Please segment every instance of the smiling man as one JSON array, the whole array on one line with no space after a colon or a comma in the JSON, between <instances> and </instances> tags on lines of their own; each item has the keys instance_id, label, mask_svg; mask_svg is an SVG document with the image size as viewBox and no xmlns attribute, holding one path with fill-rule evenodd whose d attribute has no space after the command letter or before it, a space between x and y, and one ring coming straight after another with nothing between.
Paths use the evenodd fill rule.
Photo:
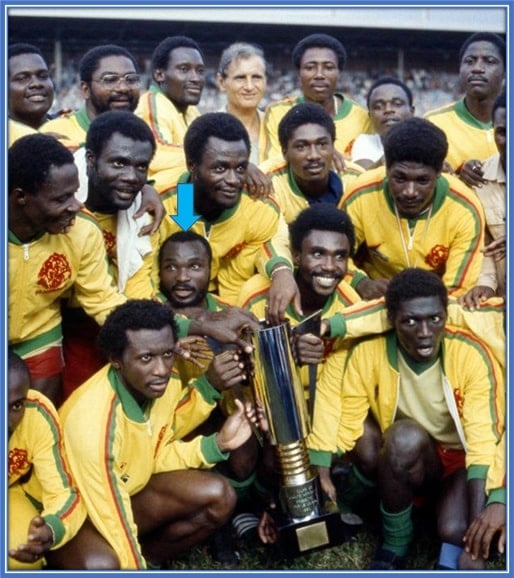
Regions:
<instances>
[{"instance_id":1,"label":"smiling man","mask_svg":"<svg viewBox=\"0 0 514 578\"><path fill-rule=\"evenodd\" d=\"M413 537L413 501L415 496L425 495L436 514L438 534L443 543L439 563L442 568L479 569L484 567L484 560L471 560L471 553L462 551L465 530L486 505L485 483L488 470L493 464L505 421L505 387L503 374L494 357L473 335L465 330L447 325L448 292L436 274L421 269L409 268L393 277L385 296L388 318L393 330L382 336L364 340L350 349L345 367L328 359L319 387L313 425L314 437L333 444L324 447L334 454L338 450L349 453L353 468L339 494L341 510L353 507L378 484L383 540L369 569L391 570L401 568ZM321 458L328 453L311 453L311 458L318 466L330 465ZM321 483L329 494L334 494L325 468ZM333 433L337 428L331 418L335 415L339 425L337 436Z\"/></svg>"},{"instance_id":2,"label":"smiling man","mask_svg":"<svg viewBox=\"0 0 514 578\"><path fill-rule=\"evenodd\" d=\"M18 43L8 46L8 84L9 146L20 137L37 131L48 119L48 112L53 104L54 94L54 87L47 64L40 50L31 44Z\"/></svg>"},{"instance_id":3,"label":"smiling man","mask_svg":"<svg viewBox=\"0 0 514 578\"><path fill-rule=\"evenodd\" d=\"M163 193L163 201L169 215L177 215L178 189L182 183L191 183L194 188L194 212L201 217L190 229L209 240L213 254L210 289L229 304L235 304L242 283L256 273L258 260L261 254L265 257L263 246L278 230L280 215L277 205L273 200L255 200L250 197L245 186L249 161L250 143L248 134L242 123L233 115L221 113L205 113L193 121L186 134L184 145L188 171L181 176L178 184ZM163 222L166 237L181 228L170 218Z\"/></svg>"},{"instance_id":4,"label":"smiling man","mask_svg":"<svg viewBox=\"0 0 514 578\"><path fill-rule=\"evenodd\" d=\"M411 117L391 127L384 140L385 167L367 171L356 179L343 199L341 206L351 217L356 230L357 251L354 261L371 279L361 279L355 289L363 295L363 285L367 285L367 298L383 296L389 279L406 267L418 267L436 272L452 295L458 297L474 286L480 272L483 256L480 250L483 245L485 224L484 211L476 195L456 177L441 172L447 152L447 140L443 131L427 120Z\"/></svg>"},{"instance_id":5,"label":"smiling man","mask_svg":"<svg viewBox=\"0 0 514 578\"><path fill-rule=\"evenodd\" d=\"M61 301L72 291L85 312L101 325L111 309L125 301L124 296L117 292L108 268L103 236L98 226L80 212L82 206L74 196L78 186L78 173L71 152L50 135L34 134L22 138L15 142L9 150L8 162L9 292L9 343L28 365L32 380L32 386L46 394L55 404L59 405L63 364L62 350Z\"/></svg>"},{"instance_id":6,"label":"smiling man","mask_svg":"<svg viewBox=\"0 0 514 578\"><path fill-rule=\"evenodd\" d=\"M97 115L109 110L123 110L134 111L137 105L140 94L141 80L135 59L131 53L122 47L115 45L110 44L96 46L85 53L79 63L80 86L85 105L77 111L64 114L44 124L41 128L41 132L55 134L64 145L73 152L85 144L87 132L92 121Z\"/></svg>"}]
</instances>

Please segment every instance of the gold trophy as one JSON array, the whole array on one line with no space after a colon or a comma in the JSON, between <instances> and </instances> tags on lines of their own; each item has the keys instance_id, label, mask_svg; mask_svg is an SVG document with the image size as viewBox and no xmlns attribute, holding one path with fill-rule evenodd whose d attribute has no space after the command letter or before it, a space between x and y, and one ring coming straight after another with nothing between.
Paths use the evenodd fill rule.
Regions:
<instances>
[{"instance_id":1,"label":"gold trophy","mask_svg":"<svg viewBox=\"0 0 514 578\"><path fill-rule=\"evenodd\" d=\"M277 544L280 554L289 558L311 551L340 544L348 539L336 507L329 509L322 500L317 472L311 466L305 441L310 431L310 420L298 367L294 359L291 342L291 329L287 321L278 326L264 326L259 330L249 334L254 349L252 363L252 385L254 398L262 404L268 421L270 438L275 454L275 461L279 476L278 505L274 514L279 536Z\"/></svg>"}]
</instances>

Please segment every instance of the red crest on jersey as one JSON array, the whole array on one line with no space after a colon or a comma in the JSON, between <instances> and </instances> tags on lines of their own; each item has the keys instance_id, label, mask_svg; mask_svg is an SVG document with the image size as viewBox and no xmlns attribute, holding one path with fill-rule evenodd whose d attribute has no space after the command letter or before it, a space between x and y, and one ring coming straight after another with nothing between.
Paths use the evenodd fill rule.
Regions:
<instances>
[{"instance_id":1,"label":"red crest on jersey","mask_svg":"<svg viewBox=\"0 0 514 578\"><path fill-rule=\"evenodd\" d=\"M435 270L439 270L444 269L449 253L449 249L443 245L438 244L433 247L425 258L425 263Z\"/></svg>"},{"instance_id":2,"label":"red crest on jersey","mask_svg":"<svg viewBox=\"0 0 514 578\"><path fill-rule=\"evenodd\" d=\"M38 294L43 293L48 293L63 288L65 284L71 277L71 268L65 255L57 253L53 253L50 257L47 258L39 270L37 284L42 288L37 291Z\"/></svg>"},{"instance_id":3,"label":"red crest on jersey","mask_svg":"<svg viewBox=\"0 0 514 578\"><path fill-rule=\"evenodd\" d=\"M116 239L115 235L108 231L102 230L107 254L111 259L116 257L115 249L116 243Z\"/></svg>"},{"instance_id":4,"label":"red crest on jersey","mask_svg":"<svg viewBox=\"0 0 514 578\"><path fill-rule=\"evenodd\" d=\"M19 472L23 473L27 470L30 465L28 459L27 451L23 449L15 448L10 450L8 456L8 475L12 476Z\"/></svg>"}]
</instances>

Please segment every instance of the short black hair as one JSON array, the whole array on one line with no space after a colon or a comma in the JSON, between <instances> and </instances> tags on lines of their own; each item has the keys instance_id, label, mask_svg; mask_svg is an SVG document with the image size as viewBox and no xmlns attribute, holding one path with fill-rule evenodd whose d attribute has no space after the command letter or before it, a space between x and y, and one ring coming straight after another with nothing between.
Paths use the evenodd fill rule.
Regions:
<instances>
[{"instance_id":1,"label":"short black hair","mask_svg":"<svg viewBox=\"0 0 514 578\"><path fill-rule=\"evenodd\" d=\"M448 143L445 133L438 127L428 120L416 117L410 117L392 126L384 138L384 154L386 167L390 168L395 162L412 162L421 163L432 168L438 172L441 171L448 151Z\"/></svg>"},{"instance_id":2,"label":"short black hair","mask_svg":"<svg viewBox=\"0 0 514 578\"><path fill-rule=\"evenodd\" d=\"M32 44L28 43L15 43L8 46L8 59L9 59L22 54L36 54L40 56L45 60L43 54L39 48Z\"/></svg>"},{"instance_id":3,"label":"short black hair","mask_svg":"<svg viewBox=\"0 0 514 578\"><path fill-rule=\"evenodd\" d=\"M439 276L433 272L418 268L406 268L394 276L390 281L386 290L385 297L385 301L388 317L393 320L402 303L417 298L437 296L446 311L448 304L448 293L447 289Z\"/></svg>"},{"instance_id":4,"label":"short black hair","mask_svg":"<svg viewBox=\"0 0 514 578\"><path fill-rule=\"evenodd\" d=\"M74 164L74 158L72 153L54 137L46 134L39 133L27 135L15 141L8 150L8 185L9 193L18 188L35 195L39 188L45 184L49 176L50 171L53 166L58 167L69 164Z\"/></svg>"},{"instance_id":5,"label":"short black hair","mask_svg":"<svg viewBox=\"0 0 514 578\"><path fill-rule=\"evenodd\" d=\"M167 326L171 327L174 340L177 340L177 328L174 313L162 303L148 299L131 299L110 312L98 334L98 345L103 354L108 358L120 359L128 344L127 330L136 331L145 329L154 330L160 330Z\"/></svg>"},{"instance_id":6,"label":"short black hair","mask_svg":"<svg viewBox=\"0 0 514 578\"><path fill-rule=\"evenodd\" d=\"M123 56L129 59L133 64L137 73L138 67L135 57L126 49L120 46L113 44L94 46L83 55L79 63L79 70L80 80L87 83L91 83L92 77L98 66L101 59L110 56Z\"/></svg>"},{"instance_id":7,"label":"short black hair","mask_svg":"<svg viewBox=\"0 0 514 578\"><path fill-rule=\"evenodd\" d=\"M413 107L413 97L412 92L408 86L404 82L397 78L392 76L382 76L373 82L369 89L367 93L366 101L368 110L370 106L370 98L373 91L380 86L385 85L391 84L395 85L399 87L404 91L406 96L408 100L409 106Z\"/></svg>"},{"instance_id":8,"label":"short black hair","mask_svg":"<svg viewBox=\"0 0 514 578\"><path fill-rule=\"evenodd\" d=\"M492 113L491 117L494 119L494 116L497 109L502 108L507 108L506 103L506 94L505 90L502 90L495 100L493 104Z\"/></svg>"},{"instance_id":9,"label":"short black hair","mask_svg":"<svg viewBox=\"0 0 514 578\"><path fill-rule=\"evenodd\" d=\"M98 157L101 153L103 148L107 142L114 133L118 133L135 141L150 142L152 147L152 153L155 153L156 143L153 133L149 126L140 118L131 112L119 110L113 110L104 112L95 117L91 123L87 133L85 147Z\"/></svg>"},{"instance_id":10,"label":"short black hair","mask_svg":"<svg viewBox=\"0 0 514 578\"><path fill-rule=\"evenodd\" d=\"M184 36L168 36L158 44L154 50L151 59L152 72L158 69L166 69L168 65L171 51L177 48L191 48L197 50L200 54L203 60L205 60L203 53L198 43L190 37Z\"/></svg>"},{"instance_id":11,"label":"short black hair","mask_svg":"<svg viewBox=\"0 0 514 578\"><path fill-rule=\"evenodd\" d=\"M243 140L250 155L251 146L248 133L241 121L231 114L222 112L213 112L211 113L205 113L195 119L190 125L184 137L184 151L187 162L199 165L202 159L204 151L207 145L209 138L212 137L231 142Z\"/></svg>"},{"instance_id":12,"label":"short black hair","mask_svg":"<svg viewBox=\"0 0 514 578\"><path fill-rule=\"evenodd\" d=\"M293 49L292 56L292 60L294 67L298 70L300 69L302 57L307 49L314 48L327 48L332 50L336 54L338 61L338 70L343 71L347 57L346 51L342 43L334 37L327 34L319 33L315 33L305 37L297 43Z\"/></svg>"},{"instance_id":13,"label":"short black hair","mask_svg":"<svg viewBox=\"0 0 514 578\"><path fill-rule=\"evenodd\" d=\"M30 373L26 363L13 349L9 347L8 350L8 357L7 361L8 371L17 371L27 373L30 377Z\"/></svg>"},{"instance_id":14,"label":"short black hair","mask_svg":"<svg viewBox=\"0 0 514 578\"><path fill-rule=\"evenodd\" d=\"M301 246L304 239L312 230L327 231L335 232L344 234L348 239L350 247L350 256L354 256L355 234L354 226L349 215L344 211L337 208L333 205L325 202L316 203L301 211L296 218L289 226L291 249L296 252L301 251Z\"/></svg>"},{"instance_id":15,"label":"short black hair","mask_svg":"<svg viewBox=\"0 0 514 578\"><path fill-rule=\"evenodd\" d=\"M477 32L468 37L464 42L461 47L459 53L459 66L462 61L464 55L469 46L473 43L482 41L489 42L496 46L501 57L505 67L506 57L506 44L504 40L498 35L494 33L486 32Z\"/></svg>"},{"instance_id":16,"label":"short black hair","mask_svg":"<svg viewBox=\"0 0 514 578\"><path fill-rule=\"evenodd\" d=\"M294 131L299 127L308 124L316 124L325 128L332 138L332 142L335 142L336 134L335 124L332 118L320 104L304 102L293 106L281 119L278 126L278 137L282 151L285 151Z\"/></svg>"},{"instance_id":17,"label":"short black hair","mask_svg":"<svg viewBox=\"0 0 514 578\"><path fill-rule=\"evenodd\" d=\"M190 230L181 230L183 231L178 231L172 234L164 241L160 247L158 260L159 264L159 268L162 264L162 258L165 248L172 243L180 243L199 242L204 248L208 258L209 266L212 261L212 249L207 239L197 233Z\"/></svg>"}]
</instances>

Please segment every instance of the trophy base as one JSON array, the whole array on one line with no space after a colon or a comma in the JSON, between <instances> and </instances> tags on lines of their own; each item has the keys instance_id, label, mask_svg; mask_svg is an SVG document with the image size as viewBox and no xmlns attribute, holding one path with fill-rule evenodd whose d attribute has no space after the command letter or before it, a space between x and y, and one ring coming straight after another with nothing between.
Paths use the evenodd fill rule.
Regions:
<instances>
[{"instance_id":1,"label":"trophy base","mask_svg":"<svg viewBox=\"0 0 514 578\"><path fill-rule=\"evenodd\" d=\"M351 539L353 535L352 528L342 522L338 511L323 513L310 519L297 522L286 521L277 516L278 539L275 544L277 557L289 559L315 551L339 545Z\"/></svg>"}]
</instances>

